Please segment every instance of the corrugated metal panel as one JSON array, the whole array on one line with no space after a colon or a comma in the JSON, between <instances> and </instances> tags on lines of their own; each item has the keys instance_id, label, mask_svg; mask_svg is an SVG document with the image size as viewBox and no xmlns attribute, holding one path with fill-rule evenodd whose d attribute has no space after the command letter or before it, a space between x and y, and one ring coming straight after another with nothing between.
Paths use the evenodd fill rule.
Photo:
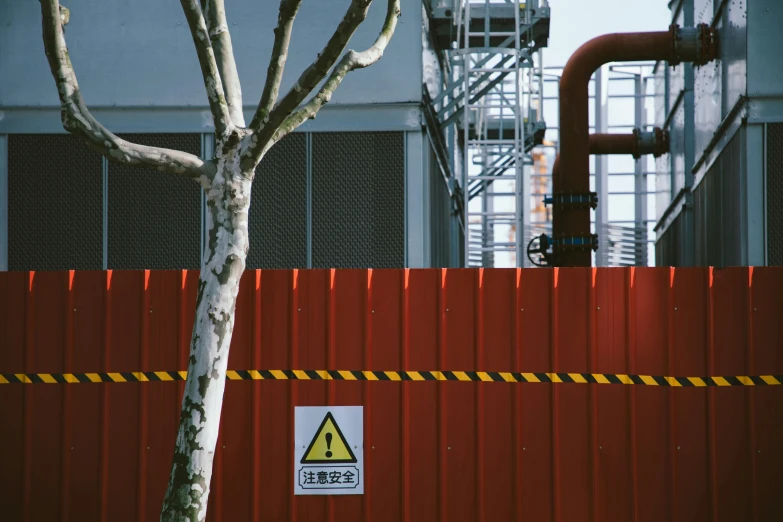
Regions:
<instances>
[{"instance_id":1,"label":"corrugated metal panel","mask_svg":"<svg viewBox=\"0 0 783 522\"><path fill-rule=\"evenodd\" d=\"M783 387L669 388L650 386L444 382L228 381L211 496L209 520L432 520L649 521L780 520L783 483ZM783 270L774 268L708 269L606 269L298 271L246 272L240 291L229 369L313 369L549 371L693 376L783 374ZM0 388L0 511L4 520L155 521L165 490L183 385L175 381L119 384L5 385ZM61 372L167 370L185 369L197 284L197 272L0 273L0 372ZM293 497L293 406L321 404L364 405L366 493L363 497Z\"/></svg>"},{"instance_id":2,"label":"corrugated metal panel","mask_svg":"<svg viewBox=\"0 0 783 522\"><path fill-rule=\"evenodd\" d=\"M748 67L749 46L750 40L761 39L763 43L770 47L775 44L769 40L770 32L760 28L757 24L753 24L754 30L751 34L748 30L748 0L736 0L724 3L722 19L717 25L719 31L720 49L724 89L722 116L727 114L740 97L754 92L758 85L749 84L747 75ZM762 9L759 0L753 0L754 6L750 12ZM750 51L752 59L764 59L756 56L759 51ZM783 42L778 34L776 42ZM766 75L771 76L776 73L769 71ZM779 88L775 94L781 93Z\"/></svg>"},{"instance_id":3,"label":"corrugated metal panel","mask_svg":"<svg viewBox=\"0 0 783 522\"><path fill-rule=\"evenodd\" d=\"M282 269L307 268L307 164L306 135L302 133L294 133L286 136L269 151L256 169L256 177L253 183L249 219L250 245L246 264L248 268Z\"/></svg>"},{"instance_id":4,"label":"corrugated metal panel","mask_svg":"<svg viewBox=\"0 0 783 522\"><path fill-rule=\"evenodd\" d=\"M712 139L723 118L737 99L725 100L724 85L724 68L727 64L720 60L716 60L699 67L687 66L693 67L695 108L694 113L694 127L695 157L699 158ZM717 2L713 0L694 0L694 8L695 24L704 23L711 25ZM737 28L724 23L719 26L720 42L730 45L720 45L721 59L734 40L732 34ZM736 58L730 54L729 58L732 63ZM746 92L743 85L742 93ZM730 64L736 67L735 63Z\"/></svg>"},{"instance_id":5,"label":"corrugated metal panel","mask_svg":"<svg viewBox=\"0 0 783 522\"><path fill-rule=\"evenodd\" d=\"M763 52L767 49L780 49L783 44L783 34L778 29L783 21L783 13L780 9L780 2L776 0L750 0L746 9L742 9L745 2L731 2L730 17L736 4L744 18L734 15L730 21L731 33L743 31L747 36L746 44L740 49L747 49L747 89L742 92L754 97L758 97L763 100L771 98L779 98L783 93L783 72L774 67L776 53ZM742 45L733 38L727 41L728 46Z\"/></svg>"},{"instance_id":6,"label":"corrugated metal panel","mask_svg":"<svg viewBox=\"0 0 783 522\"><path fill-rule=\"evenodd\" d=\"M767 209L767 264L771 266L783 266L783 123L775 123L767 125L767 171L766 175Z\"/></svg>"},{"instance_id":7,"label":"corrugated metal panel","mask_svg":"<svg viewBox=\"0 0 783 522\"><path fill-rule=\"evenodd\" d=\"M348 132L344 133L315 133L312 137L312 174L313 268L403 268L405 263L404 179L405 173L404 134L400 132L383 132L361 133Z\"/></svg>"},{"instance_id":8,"label":"corrugated metal panel","mask_svg":"<svg viewBox=\"0 0 783 522\"><path fill-rule=\"evenodd\" d=\"M669 89L663 94L668 95L667 111L674 111L668 129L670 136L670 155L671 165L669 169L670 175L671 197L675 196L685 186L686 170L690 168L688 164L687 153L689 146L688 142L692 137L691 119L686 116L685 102L686 92L693 88L692 79L690 75L686 78L686 69L692 66L686 63L676 67L668 67ZM692 6L691 2L686 2L673 22L681 26L688 26L685 21L692 18ZM665 210L666 206L661 209L661 213Z\"/></svg>"},{"instance_id":9,"label":"corrugated metal panel","mask_svg":"<svg viewBox=\"0 0 783 522\"><path fill-rule=\"evenodd\" d=\"M670 133L670 152L668 156L671 160L671 181L674 185L671 192L675 197L685 186L686 170L691 167L686 165L686 159L687 139L690 134L690 130L686 125L686 114L683 101L679 106L671 120L669 129Z\"/></svg>"},{"instance_id":10,"label":"corrugated metal panel","mask_svg":"<svg viewBox=\"0 0 783 522\"><path fill-rule=\"evenodd\" d=\"M655 197L656 217L661 218L672 200L672 156L668 153L655 159L655 168L656 174L655 179L656 193ZM671 103L667 98L668 88L667 84L669 71L665 63L659 63L658 68L654 76L654 121L656 126L663 127ZM668 129L671 137L674 133Z\"/></svg>"},{"instance_id":11,"label":"corrugated metal panel","mask_svg":"<svg viewBox=\"0 0 783 522\"><path fill-rule=\"evenodd\" d=\"M33 270L102 269L102 171L100 155L72 136L64 134L56 135L12 135L8 136L8 195L9 269L14 270Z\"/></svg>"},{"instance_id":12,"label":"corrugated metal panel","mask_svg":"<svg viewBox=\"0 0 783 522\"><path fill-rule=\"evenodd\" d=\"M432 268L447 268L455 266L451 257L452 250L450 246L452 238L451 228L453 221L451 197L438 165L434 151L428 146L429 162L429 168L428 173L430 185L430 222L432 227L430 232L431 264Z\"/></svg>"},{"instance_id":13,"label":"corrugated metal panel","mask_svg":"<svg viewBox=\"0 0 783 522\"><path fill-rule=\"evenodd\" d=\"M739 266L743 264L743 255L742 234L743 218L740 197L742 193L742 161L741 140L744 129L740 129L725 147L702 181L694 190L695 250L696 266Z\"/></svg>"},{"instance_id":14,"label":"corrugated metal panel","mask_svg":"<svg viewBox=\"0 0 783 522\"><path fill-rule=\"evenodd\" d=\"M685 221L685 216L681 213L656 242L655 248L656 254L656 266L666 267L671 266L675 267L684 266L683 245L683 229Z\"/></svg>"},{"instance_id":15,"label":"corrugated metal panel","mask_svg":"<svg viewBox=\"0 0 783 522\"><path fill-rule=\"evenodd\" d=\"M199 185L192 180L177 175L158 172L142 168L110 163L108 170L108 267L112 269L170 269L197 268L201 266L200 237L201 191ZM156 146L183 151L201 156L201 138L199 134L135 134L120 136L130 141L149 146Z\"/></svg>"}]
</instances>

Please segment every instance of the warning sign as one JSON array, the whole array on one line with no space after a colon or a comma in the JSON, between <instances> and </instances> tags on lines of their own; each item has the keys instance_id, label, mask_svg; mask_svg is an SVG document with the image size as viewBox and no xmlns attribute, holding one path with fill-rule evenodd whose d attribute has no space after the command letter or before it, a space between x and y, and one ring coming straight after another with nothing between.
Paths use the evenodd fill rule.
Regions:
<instances>
[{"instance_id":1,"label":"warning sign","mask_svg":"<svg viewBox=\"0 0 783 522\"><path fill-rule=\"evenodd\" d=\"M301 460L302 464L351 463L356 463L357 460L339 427L335 422L331 412L327 412L319 428Z\"/></svg>"},{"instance_id":2,"label":"warning sign","mask_svg":"<svg viewBox=\"0 0 783 522\"><path fill-rule=\"evenodd\" d=\"M320 495L363 494L363 408L359 406L323 407L295 407L295 495Z\"/></svg>"}]
</instances>

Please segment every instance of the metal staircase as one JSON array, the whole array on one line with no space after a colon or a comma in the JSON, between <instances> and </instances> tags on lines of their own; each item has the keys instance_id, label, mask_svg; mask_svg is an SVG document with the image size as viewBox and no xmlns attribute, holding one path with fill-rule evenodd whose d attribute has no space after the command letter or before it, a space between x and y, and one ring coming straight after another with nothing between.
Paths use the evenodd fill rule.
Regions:
<instances>
[{"instance_id":1,"label":"metal staircase","mask_svg":"<svg viewBox=\"0 0 783 522\"><path fill-rule=\"evenodd\" d=\"M434 36L440 48L448 50L451 74L445 89L433 100L438 122L450 137L449 146L453 154L461 150L463 168L459 180L463 201L466 266L523 266L524 233L530 222L530 169L532 148L542 143L546 128L541 116L543 80L540 48L547 45L549 29L549 8L546 0L535 0L519 3L484 0L451 0L451 6L433 6Z\"/></svg>"}]
</instances>

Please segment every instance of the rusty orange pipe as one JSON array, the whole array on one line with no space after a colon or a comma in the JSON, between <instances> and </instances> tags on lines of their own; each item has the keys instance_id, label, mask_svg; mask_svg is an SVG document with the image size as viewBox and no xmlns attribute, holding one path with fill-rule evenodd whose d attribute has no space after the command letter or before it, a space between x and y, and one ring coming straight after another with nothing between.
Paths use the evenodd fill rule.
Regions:
<instances>
[{"instance_id":1,"label":"rusty orange pipe","mask_svg":"<svg viewBox=\"0 0 783 522\"><path fill-rule=\"evenodd\" d=\"M591 134L589 137L589 149L591 155L622 155L624 154L633 155L636 147L636 137L632 134ZM559 175L560 153L555 158L552 170L553 177Z\"/></svg>"},{"instance_id":2,"label":"rusty orange pipe","mask_svg":"<svg viewBox=\"0 0 783 522\"><path fill-rule=\"evenodd\" d=\"M644 155L651 154L656 158L669 152L669 137L666 131L657 127L650 131L643 131L639 129L635 129L632 134L590 134L589 139L589 149L591 155L630 155L637 159Z\"/></svg>"},{"instance_id":3,"label":"rusty orange pipe","mask_svg":"<svg viewBox=\"0 0 783 522\"><path fill-rule=\"evenodd\" d=\"M669 142L668 133L657 127L651 132L642 132L637 129L631 134L589 134L589 150L591 155L630 155L637 159L646 154L651 154L656 157L669 152ZM552 170L553 179L560 175L560 154L555 157Z\"/></svg>"},{"instance_id":4,"label":"rusty orange pipe","mask_svg":"<svg viewBox=\"0 0 783 522\"><path fill-rule=\"evenodd\" d=\"M620 154L637 155L637 138L635 134L591 134L589 137L589 151L591 155L611 155Z\"/></svg>"},{"instance_id":5,"label":"rusty orange pipe","mask_svg":"<svg viewBox=\"0 0 783 522\"><path fill-rule=\"evenodd\" d=\"M656 157L669 151L668 133L656 127L650 134L654 137L647 143L640 143L639 135L644 133L635 132L631 134L589 134L589 155L630 155L637 158L645 154L652 154ZM560 155L558 154L555 159L552 171L554 177L559 175Z\"/></svg>"},{"instance_id":6,"label":"rusty orange pipe","mask_svg":"<svg viewBox=\"0 0 783 522\"><path fill-rule=\"evenodd\" d=\"M643 61L667 61L673 65L683 60L704 63L715 58L716 32L705 26L680 30L675 24L668 31L658 32L608 34L593 39L582 45L567 62L560 81L560 150L562 157L562 164L553 178L553 194L589 194L589 156L590 150L588 104L588 85L592 75L600 66L612 62ZM556 241L560 238L590 237L590 208L585 205L568 207L561 205L553 207L553 237ZM589 248L566 248L557 254L557 266L582 266L587 267L591 265L591 252Z\"/></svg>"},{"instance_id":7,"label":"rusty orange pipe","mask_svg":"<svg viewBox=\"0 0 783 522\"><path fill-rule=\"evenodd\" d=\"M651 60L673 61L674 57L671 32L612 34L597 37L581 46L569 59L564 69L560 83L560 152L562 157L557 174L553 175L553 193L571 193L589 193L589 139L588 86L592 75L601 65L612 62ZM567 209L555 207L553 211L553 236L590 236L590 208L584 207ZM570 249L560 252L556 261L559 266L580 266L589 267L591 263L591 251L587 249Z\"/></svg>"}]
</instances>

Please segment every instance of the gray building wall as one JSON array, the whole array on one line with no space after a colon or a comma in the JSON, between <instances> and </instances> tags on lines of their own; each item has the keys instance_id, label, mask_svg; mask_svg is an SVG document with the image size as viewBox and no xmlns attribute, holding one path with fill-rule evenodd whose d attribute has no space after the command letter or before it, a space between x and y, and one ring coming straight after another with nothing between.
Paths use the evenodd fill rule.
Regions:
<instances>
[{"instance_id":1,"label":"gray building wall","mask_svg":"<svg viewBox=\"0 0 783 522\"><path fill-rule=\"evenodd\" d=\"M769 123L783 122L783 73L773 63L775 54L769 50L783 48L783 34L779 29L783 21L783 4L775 0L737 0L730 2L710 0L685 0L671 3L675 19L687 18L692 11L694 23L710 23L718 29L720 37L720 60L693 69L693 89L692 128L688 123L689 110L684 102L683 129L678 125L680 108L671 106L656 111L656 124L669 123L673 150L668 165L661 159L657 164L659 177L669 177L672 184L669 192L664 179L659 183L658 212L656 255L658 264L678 266L719 266L779 264L767 254L778 248L773 242L776 236L769 231L783 225L776 209L780 204L766 188L779 175L768 167L770 140L778 139L770 133ZM670 67L667 74L658 74L656 92L669 91L669 102L679 86ZM681 160L685 171L680 184L678 164ZM688 156L688 142L692 135L693 159ZM687 94L688 72L684 69Z\"/></svg>"},{"instance_id":2,"label":"gray building wall","mask_svg":"<svg viewBox=\"0 0 783 522\"><path fill-rule=\"evenodd\" d=\"M177 1L139 0L129 2L122 0L71 0L67 5L72 14L65 32L70 55L86 100L91 107L175 107L207 109L206 94L191 36L181 7ZM8 2L0 3L0 47L3 58L0 62L0 102L5 107L58 107L58 100L43 50L39 2ZM393 39L380 62L367 69L351 72L330 101L332 105L417 102L421 98L422 68L412 66L422 62L422 9L420 0L402 0L402 15ZM227 2L227 16L246 106L252 109L257 105L262 90L278 17L278 1ZM330 0L303 3L295 22L281 92L286 92L326 43L350 4L350 0ZM350 48L364 49L372 45L382 25L386 8L384 2L373 2L366 19L351 39Z\"/></svg>"},{"instance_id":3,"label":"gray building wall","mask_svg":"<svg viewBox=\"0 0 783 522\"><path fill-rule=\"evenodd\" d=\"M74 0L68 4L72 16L65 32L69 50L85 100L95 116L114 132L165 133L211 132L213 128L193 42L181 7L177 2L105 0L101 2ZM402 0L402 17L381 62L348 75L318 117L300 126L301 131L364 130L403 130L420 126L418 106L421 100L422 66L422 8L420 0ZM39 4L35 2L4 2L0 4L0 81L0 133L61 132L57 94L43 51ZM278 2L257 2L246 0L226 6L243 94L246 117L249 121L258 103L263 88L277 17ZM296 20L281 90L284 94L325 45L351 1L331 0L303 5ZM373 2L367 18L351 39L349 48L363 49L372 44L382 24L385 8L381 2Z\"/></svg>"}]
</instances>

